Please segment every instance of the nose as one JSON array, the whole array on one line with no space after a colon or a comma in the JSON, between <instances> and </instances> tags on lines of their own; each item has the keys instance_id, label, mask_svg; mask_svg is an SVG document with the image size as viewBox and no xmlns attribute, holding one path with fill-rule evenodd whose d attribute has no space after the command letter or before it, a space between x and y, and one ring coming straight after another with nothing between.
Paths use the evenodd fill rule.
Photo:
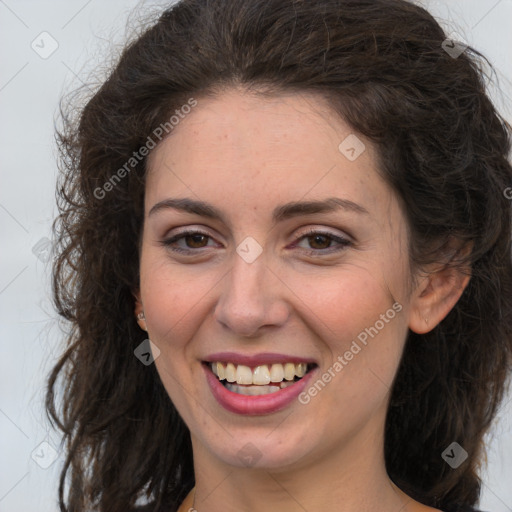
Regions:
<instances>
[{"instance_id":1,"label":"nose","mask_svg":"<svg viewBox=\"0 0 512 512\"><path fill-rule=\"evenodd\" d=\"M277 327L284 325L289 316L290 308L285 297L287 288L279 278L267 265L262 254L253 263L248 263L235 253L232 267L222 280L221 294L215 308L214 314L217 321L225 328L238 337L256 337L264 330L270 326Z\"/></svg>"}]
</instances>

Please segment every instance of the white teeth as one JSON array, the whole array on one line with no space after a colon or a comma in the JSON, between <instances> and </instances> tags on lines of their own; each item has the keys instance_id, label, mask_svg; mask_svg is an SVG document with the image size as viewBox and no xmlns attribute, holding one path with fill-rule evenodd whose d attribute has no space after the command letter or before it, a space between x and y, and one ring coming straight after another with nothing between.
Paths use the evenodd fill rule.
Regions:
<instances>
[{"instance_id":1,"label":"white teeth","mask_svg":"<svg viewBox=\"0 0 512 512\"><path fill-rule=\"evenodd\" d=\"M226 379L225 370L222 364L218 362L213 364L213 367L216 367L217 372L216 374L219 378L221 380Z\"/></svg>"},{"instance_id":2,"label":"white teeth","mask_svg":"<svg viewBox=\"0 0 512 512\"><path fill-rule=\"evenodd\" d=\"M270 377L270 373L267 365L265 365L256 367L252 373L252 384L261 385L268 385L271 381Z\"/></svg>"},{"instance_id":3,"label":"white teeth","mask_svg":"<svg viewBox=\"0 0 512 512\"><path fill-rule=\"evenodd\" d=\"M236 368L233 363L229 363L226 365L225 372L225 379L229 382L234 382L237 380L236 375ZM219 363L217 363L221 365L223 364Z\"/></svg>"},{"instance_id":4,"label":"white teeth","mask_svg":"<svg viewBox=\"0 0 512 512\"><path fill-rule=\"evenodd\" d=\"M238 365L236 371L236 380L237 384L244 384L248 385L253 384L253 374L250 367L242 365Z\"/></svg>"},{"instance_id":5,"label":"white teeth","mask_svg":"<svg viewBox=\"0 0 512 512\"><path fill-rule=\"evenodd\" d=\"M278 385L256 385L248 386L226 383L225 387L230 391L243 395L254 396L268 394L273 393L285 388L294 384L294 382L283 381Z\"/></svg>"},{"instance_id":6,"label":"white teeth","mask_svg":"<svg viewBox=\"0 0 512 512\"><path fill-rule=\"evenodd\" d=\"M277 363L270 365L261 365L252 369L248 366L244 365L235 365L231 363L214 362L210 364L212 371L221 381L225 380L229 383L236 383L238 385L249 385L266 386L271 383L281 383L294 381L295 377L303 377L307 371L307 363L287 363L283 364Z\"/></svg>"},{"instance_id":7,"label":"white teeth","mask_svg":"<svg viewBox=\"0 0 512 512\"><path fill-rule=\"evenodd\" d=\"M284 378L289 381L294 379L295 375L295 365L292 363L286 363L284 366Z\"/></svg>"},{"instance_id":8,"label":"white teeth","mask_svg":"<svg viewBox=\"0 0 512 512\"><path fill-rule=\"evenodd\" d=\"M258 385L250 386L240 386L235 384L227 383L226 388L230 391L244 395L254 396L272 393L279 391L281 387L277 386L264 385L260 386Z\"/></svg>"},{"instance_id":9,"label":"white teeth","mask_svg":"<svg viewBox=\"0 0 512 512\"><path fill-rule=\"evenodd\" d=\"M270 371L270 381L273 382L279 382L283 381L284 377L284 372L283 365L281 364L272 364Z\"/></svg>"},{"instance_id":10,"label":"white teeth","mask_svg":"<svg viewBox=\"0 0 512 512\"><path fill-rule=\"evenodd\" d=\"M300 363L296 365L295 366L295 375L298 377L303 377L305 374L307 370L307 364L305 363Z\"/></svg>"}]
</instances>

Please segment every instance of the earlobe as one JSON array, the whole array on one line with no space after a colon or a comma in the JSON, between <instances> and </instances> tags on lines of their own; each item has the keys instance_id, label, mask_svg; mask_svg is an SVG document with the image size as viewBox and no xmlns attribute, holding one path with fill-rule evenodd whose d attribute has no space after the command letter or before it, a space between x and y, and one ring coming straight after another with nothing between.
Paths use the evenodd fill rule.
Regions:
<instances>
[{"instance_id":1,"label":"earlobe","mask_svg":"<svg viewBox=\"0 0 512 512\"><path fill-rule=\"evenodd\" d=\"M418 285L412 297L410 310L409 327L412 331L418 334L424 334L432 330L444 319L457 303L470 280L471 276L468 270L448 265L441 269L432 272L424 276L419 280Z\"/></svg>"},{"instance_id":2,"label":"earlobe","mask_svg":"<svg viewBox=\"0 0 512 512\"><path fill-rule=\"evenodd\" d=\"M133 293L135 300L135 305L134 312L137 319L138 324L141 329L147 332L147 327L145 318L143 305L140 296L140 292L138 291Z\"/></svg>"}]
</instances>

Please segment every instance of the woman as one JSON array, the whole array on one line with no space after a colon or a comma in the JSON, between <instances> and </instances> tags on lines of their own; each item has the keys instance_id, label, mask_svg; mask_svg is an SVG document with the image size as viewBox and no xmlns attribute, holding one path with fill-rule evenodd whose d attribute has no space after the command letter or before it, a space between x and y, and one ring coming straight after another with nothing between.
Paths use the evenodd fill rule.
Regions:
<instances>
[{"instance_id":1,"label":"woman","mask_svg":"<svg viewBox=\"0 0 512 512\"><path fill-rule=\"evenodd\" d=\"M485 94L479 53L450 40L427 11L404 0L184 0L165 11L157 22L126 47L117 66L77 119L69 116L59 138L64 164L56 232L61 246L53 277L57 311L72 324L68 347L48 379L47 409L69 443L59 489L60 510L235 511L405 510L410 512L474 510L481 487L477 471L484 455L483 441L502 399L511 362L512 335L511 203L505 194L512 181L507 127ZM56 409L54 389L60 375L65 386L62 408ZM68 468L72 473L66 498L63 491Z\"/></svg>"}]
</instances>

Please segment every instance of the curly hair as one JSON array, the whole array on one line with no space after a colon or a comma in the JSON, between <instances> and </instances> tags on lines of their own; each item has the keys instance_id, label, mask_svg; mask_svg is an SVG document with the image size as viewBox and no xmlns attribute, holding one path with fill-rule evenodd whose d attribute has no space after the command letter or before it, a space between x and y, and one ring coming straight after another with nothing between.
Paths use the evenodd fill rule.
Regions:
<instances>
[{"instance_id":1,"label":"curly hair","mask_svg":"<svg viewBox=\"0 0 512 512\"><path fill-rule=\"evenodd\" d=\"M472 249L456 263L462 268L471 267L471 280L457 303L440 325L423 335L410 331L393 385L385 429L385 458L388 475L406 494L423 503L449 512L461 505L474 505L479 499L481 483L478 473L485 455L483 440L503 398L512 364L511 202L504 193L512 183L512 169L509 161L510 131L486 94L486 59L470 46L456 58L442 47L447 36L436 20L425 9L403 0L184 0L170 7L134 41L127 44L112 72L76 117L62 112L63 127L57 131L61 170L57 192L59 214L53 225L58 249L53 271L54 301L59 314L71 325L64 352L48 377L45 406L51 422L63 431L67 456L60 475L59 504L61 511L125 511L145 497L174 511L194 484L190 433L165 390L153 364L148 370L134 355L134 349L146 338L134 319L134 291L139 287L139 247L143 218L146 156L131 160L175 110L188 102L238 85L271 93L311 91L325 98L346 123L376 144L379 169L403 205L408 226L411 269L436 261L451 239L471 244ZM468 452L468 460L453 470L440 455L455 440ZM55 406L58 378L62 378L62 404ZM66 500L64 492L68 470L71 475Z\"/></svg>"}]
</instances>

